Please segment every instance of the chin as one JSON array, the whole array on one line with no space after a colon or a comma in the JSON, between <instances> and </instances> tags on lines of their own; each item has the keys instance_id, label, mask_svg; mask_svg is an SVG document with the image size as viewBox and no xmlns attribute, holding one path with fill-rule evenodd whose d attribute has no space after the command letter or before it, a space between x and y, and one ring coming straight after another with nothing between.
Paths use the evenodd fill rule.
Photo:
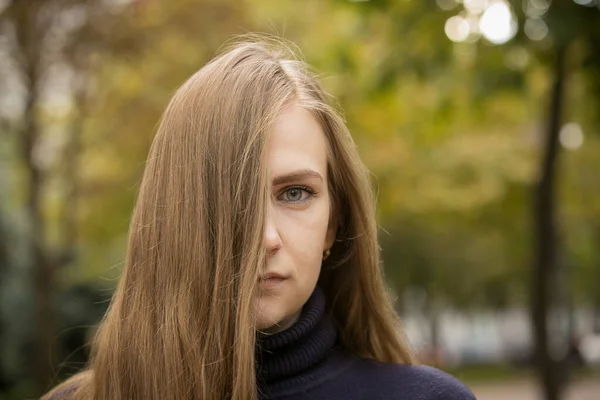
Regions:
<instances>
[{"instance_id":1,"label":"chin","mask_svg":"<svg viewBox=\"0 0 600 400\"><path fill-rule=\"evenodd\" d=\"M267 333L270 329L271 328L275 326L276 325L266 320L264 321L257 321L256 328L257 331L263 332Z\"/></svg>"},{"instance_id":2,"label":"chin","mask_svg":"<svg viewBox=\"0 0 600 400\"><path fill-rule=\"evenodd\" d=\"M286 318L287 314L283 302L285 300L278 298L274 298L270 296L265 296L260 299L258 303L256 312L257 312L256 326L258 330L265 330L275 325Z\"/></svg>"}]
</instances>

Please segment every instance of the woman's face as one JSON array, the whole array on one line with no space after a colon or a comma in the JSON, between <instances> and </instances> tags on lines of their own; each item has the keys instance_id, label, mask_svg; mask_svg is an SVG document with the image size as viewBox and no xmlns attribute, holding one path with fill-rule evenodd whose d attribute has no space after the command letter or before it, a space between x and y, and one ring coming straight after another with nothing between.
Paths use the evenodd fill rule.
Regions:
<instances>
[{"instance_id":1,"label":"woman's face","mask_svg":"<svg viewBox=\"0 0 600 400\"><path fill-rule=\"evenodd\" d=\"M331 205L327 179L327 142L320 125L308 111L296 105L290 105L279 117L267 141L267 171L272 187L271 199L268 203L264 233L264 245L268 254L267 268L261 275L257 315L257 329L267 333L275 333L290 327L298 318L302 308L314 290L320 273L323 252L331 246L334 240L336 227L329 226Z\"/></svg>"}]
</instances>

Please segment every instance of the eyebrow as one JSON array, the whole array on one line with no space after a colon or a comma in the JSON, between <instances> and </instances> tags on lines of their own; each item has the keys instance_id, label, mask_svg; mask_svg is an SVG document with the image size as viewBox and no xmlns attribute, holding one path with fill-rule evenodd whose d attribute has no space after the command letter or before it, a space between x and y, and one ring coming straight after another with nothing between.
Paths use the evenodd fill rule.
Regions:
<instances>
[{"instance_id":1,"label":"eyebrow","mask_svg":"<svg viewBox=\"0 0 600 400\"><path fill-rule=\"evenodd\" d=\"M302 169L304 170L299 170L283 175L277 177L273 179L273 185L275 186L294 181L306 179L311 178L316 178L323 182L323 179L321 175L315 171L310 169Z\"/></svg>"}]
</instances>

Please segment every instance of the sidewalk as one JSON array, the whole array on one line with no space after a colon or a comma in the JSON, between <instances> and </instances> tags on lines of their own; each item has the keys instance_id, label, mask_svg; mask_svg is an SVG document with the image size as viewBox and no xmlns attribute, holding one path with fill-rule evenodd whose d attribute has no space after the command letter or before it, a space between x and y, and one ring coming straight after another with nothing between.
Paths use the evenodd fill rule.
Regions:
<instances>
[{"instance_id":1,"label":"sidewalk","mask_svg":"<svg viewBox=\"0 0 600 400\"><path fill-rule=\"evenodd\" d=\"M514 399L523 400L542 400L541 394L536 382L527 379L501 382L496 383L471 385L470 387L478 400L510 400ZM600 376L574 382L569 386L564 400L600 400Z\"/></svg>"}]
</instances>

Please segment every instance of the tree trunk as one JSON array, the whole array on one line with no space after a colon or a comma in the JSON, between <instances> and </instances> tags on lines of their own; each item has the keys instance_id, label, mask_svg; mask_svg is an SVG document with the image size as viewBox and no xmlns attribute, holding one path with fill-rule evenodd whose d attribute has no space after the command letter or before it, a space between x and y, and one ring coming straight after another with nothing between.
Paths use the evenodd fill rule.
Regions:
<instances>
[{"instance_id":1,"label":"tree trunk","mask_svg":"<svg viewBox=\"0 0 600 400\"><path fill-rule=\"evenodd\" d=\"M48 390L53 377L53 370L56 360L55 342L56 338L56 312L53 300L54 286L54 263L46 248L46 230L42 206L44 178L44 172L36 156L36 148L39 144L40 129L36 113L38 112L40 82L43 71L41 59L41 45L47 26L41 22L41 10L44 4L41 0L34 2L10 2L6 12L15 27L14 55L21 69L27 88L27 95L22 128L19 137L19 145L25 171L25 205L29 226L27 246L31 264L31 282L34 298L34 329L33 346L30 354L35 387L38 394Z\"/></svg>"},{"instance_id":2,"label":"tree trunk","mask_svg":"<svg viewBox=\"0 0 600 400\"><path fill-rule=\"evenodd\" d=\"M13 56L18 65L27 88L27 95L22 127L19 137L20 154L24 164L25 175L26 210L30 229L27 246L31 264L31 281L34 299L34 335L30 362L35 385L38 394L47 391L55 377L56 362L58 358L57 311L55 303L55 278L58 269L73 260L77 234L76 226L77 222L78 167L81 144L80 139L87 86L83 81L76 92L76 98L79 112L74 119L64 156L66 169L61 173L66 187L64 217L58 225L62 244L50 249L46 239L46 226L43 211L43 193L45 176L48 172L43 169L36 154L41 132L37 116L39 100L40 87L44 73L52 63L56 61L56 49L47 49L45 39L51 34L53 24L58 22L57 15L70 6L69 2L39 0L26 2L13 0L9 2L0 16L6 19L14 28ZM80 73L85 74L86 65L77 65ZM85 43L81 48L84 52L89 50Z\"/></svg>"},{"instance_id":3,"label":"tree trunk","mask_svg":"<svg viewBox=\"0 0 600 400\"><path fill-rule=\"evenodd\" d=\"M600 334L600 293L596 292L594 295L593 316L593 329L594 333ZM597 282L600 282L600 253L597 253L596 260ZM596 228L596 236L597 249L600 249L600 224L598 224Z\"/></svg>"},{"instance_id":4,"label":"tree trunk","mask_svg":"<svg viewBox=\"0 0 600 400\"><path fill-rule=\"evenodd\" d=\"M593 316L594 321L593 324L593 329L594 333L599 334L600 334L600 295L596 295L596 298L594 303ZM599 275L598 279L600 280L600 273L597 275Z\"/></svg>"},{"instance_id":5,"label":"tree trunk","mask_svg":"<svg viewBox=\"0 0 600 400\"><path fill-rule=\"evenodd\" d=\"M429 324L430 344L430 349L427 362L428 362L435 366L440 367L442 362L440 355L441 355L440 338L440 308L438 303L433 296L433 290L430 290L427 296L425 313L426 313Z\"/></svg>"},{"instance_id":6,"label":"tree trunk","mask_svg":"<svg viewBox=\"0 0 600 400\"><path fill-rule=\"evenodd\" d=\"M533 217L534 215L534 230L535 252L532 278L531 303L531 315L534 335L535 349L534 358L546 400L557 400L561 398L566 382L564 378L565 367L566 363L562 356L558 360L551 347L548 331L548 312L554 290L553 284L558 268L557 245L558 246L555 195L556 172L559 150L558 144L564 95L564 88L566 76L566 47L558 46L554 68L554 79L551 95L543 157L539 179L535 187Z\"/></svg>"},{"instance_id":7,"label":"tree trunk","mask_svg":"<svg viewBox=\"0 0 600 400\"><path fill-rule=\"evenodd\" d=\"M35 73L31 73L28 98L25 114L25 126L21 139L22 156L24 160L27 174L27 194L26 207L29 220L29 241L28 245L32 263L32 284L34 293L35 315L35 342L33 359L35 380L38 393L47 390L52 379L56 356L54 342L55 336L55 309L53 303L53 267L45 250L45 227L42 208L43 173L35 158L35 149L39 134L35 113L37 102L36 78Z\"/></svg>"}]
</instances>

